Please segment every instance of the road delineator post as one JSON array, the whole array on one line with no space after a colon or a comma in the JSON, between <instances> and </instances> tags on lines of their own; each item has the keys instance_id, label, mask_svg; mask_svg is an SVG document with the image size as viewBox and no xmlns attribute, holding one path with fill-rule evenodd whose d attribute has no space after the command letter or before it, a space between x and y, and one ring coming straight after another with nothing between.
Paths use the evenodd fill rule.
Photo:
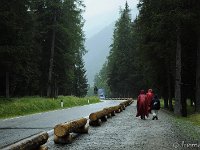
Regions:
<instances>
[{"instance_id":1,"label":"road delineator post","mask_svg":"<svg viewBox=\"0 0 200 150\"><path fill-rule=\"evenodd\" d=\"M69 122L67 122L60 124L56 125L54 128L54 143L59 144L67 144L72 143L72 142L74 138L75 137L73 133L80 133L78 134L88 133L89 127L90 126L86 126L87 122L87 119L86 118L83 118Z\"/></svg>"},{"instance_id":2,"label":"road delineator post","mask_svg":"<svg viewBox=\"0 0 200 150\"><path fill-rule=\"evenodd\" d=\"M17 142L2 149L3 150L48 150L48 147L44 145L47 141L49 137L47 132L43 132L39 133L29 137Z\"/></svg>"}]
</instances>

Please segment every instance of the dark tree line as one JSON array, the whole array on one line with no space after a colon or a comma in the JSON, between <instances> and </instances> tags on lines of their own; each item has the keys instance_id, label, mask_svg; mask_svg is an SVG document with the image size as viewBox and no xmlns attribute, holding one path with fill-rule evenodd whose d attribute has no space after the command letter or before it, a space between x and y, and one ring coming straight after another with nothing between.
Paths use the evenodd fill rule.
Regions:
<instances>
[{"instance_id":1,"label":"dark tree line","mask_svg":"<svg viewBox=\"0 0 200 150\"><path fill-rule=\"evenodd\" d=\"M13 96L38 95L51 97L55 97L61 94L66 95L85 96L87 93L87 80L85 74L84 64L82 58L86 51L84 47L84 34L82 30L84 22L82 15L85 6L81 0L24 0L10 1L2 0L0 3L0 18L1 16L0 25L0 71L0 95L8 97Z\"/></svg>"},{"instance_id":2,"label":"dark tree line","mask_svg":"<svg viewBox=\"0 0 200 150\"><path fill-rule=\"evenodd\" d=\"M107 72L103 80L107 82L113 96L137 96L139 89L144 89L153 88L156 93L163 97L165 104L165 108L172 110L174 109L175 114L187 116L186 99L191 99L195 104L196 111L200 112L200 57L199 53L200 49L200 1L196 0L140 0L138 4L139 14L134 21L131 21L130 12L127 2L124 9L120 12L121 16L116 23L109 58L108 56ZM172 98L175 98L175 106L173 108L172 103Z\"/></svg>"}]
</instances>

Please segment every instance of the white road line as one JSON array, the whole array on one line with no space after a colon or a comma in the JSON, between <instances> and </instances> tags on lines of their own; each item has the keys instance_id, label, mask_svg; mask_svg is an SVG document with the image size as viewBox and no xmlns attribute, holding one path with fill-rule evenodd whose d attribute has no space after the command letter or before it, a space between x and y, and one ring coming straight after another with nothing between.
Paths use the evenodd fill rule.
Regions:
<instances>
[{"instance_id":1,"label":"white road line","mask_svg":"<svg viewBox=\"0 0 200 150\"><path fill-rule=\"evenodd\" d=\"M49 137L53 136L54 129L53 131L53 129L48 131L47 132L49 136Z\"/></svg>"},{"instance_id":2,"label":"white road line","mask_svg":"<svg viewBox=\"0 0 200 150\"><path fill-rule=\"evenodd\" d=\"M84 107L85 106L97 104L98 103L92 103L90 104L86 105L88 104L81 106L76 106L68 108L54 110L50 111L52 110L45 112L41 112L27 115L19 116L11 118L4 119L0 119L0 121L4 121L16 119L29 116L38 115L45 114L46 113L59 111L63 111L67 109L70 109L78 107Z\"/></svg>"}]
</instances>

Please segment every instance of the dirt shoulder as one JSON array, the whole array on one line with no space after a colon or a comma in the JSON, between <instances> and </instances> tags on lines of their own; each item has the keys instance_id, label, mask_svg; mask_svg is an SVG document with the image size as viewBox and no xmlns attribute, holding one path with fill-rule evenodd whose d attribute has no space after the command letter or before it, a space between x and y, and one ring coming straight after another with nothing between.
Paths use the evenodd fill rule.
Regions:
<instances>
[{"instance_id":1,"label":"dirt shoulder","mask_svg":"<svg viewBox=\"0 0 200 150\"><path fill-rule=\"evenodd\" d=\"M152 115L144 121L140 119L135 117L136 111L135 103L131 105L127 107L126 110L109 119L99 127L90 127L89 134L82 135L78 136L72 144L64 145L55 145L53 141L53 137L51 137L47 145L48 145L49 149L56 150L56 149L63 150L67 149L74 150L144 150L168 150L175 149L179 150L186 149L200 149L200 127L195 126L188 122L181 122L169 114L163 111L159 111L159 120L152 120ZM193 131L193 133L190 132Z\"/></svg>"}]
</instances>

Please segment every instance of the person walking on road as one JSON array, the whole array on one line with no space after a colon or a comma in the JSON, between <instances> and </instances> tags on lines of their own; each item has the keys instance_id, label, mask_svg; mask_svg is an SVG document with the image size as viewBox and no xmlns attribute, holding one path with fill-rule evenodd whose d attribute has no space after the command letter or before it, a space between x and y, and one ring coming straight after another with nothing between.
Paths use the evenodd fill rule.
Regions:
<instances>
[{"instance_id":1,"label":"person walking on road","mask_svg":"<svg viewBox=\"0 0 200 150\"><path fill-rule=\"evenodd\" d=\"M158 111L160 108L160 101L157 95L155 93L155 95L151 103L152 110L153 116L152 120L156 119L157 121L158 119Z\"/></svg>"},{"instance_id":2,"label":"person walking on road","mask_svg":"<svg viewBox=\"0 0 200 150\"><path fill-rule=\"evenodd\" d=\"M136 117L142 116L141 117L141 119L145 120L145 116L148 117L148 104L144 90L141 90L140 93L139 97L138 95L137 104L137 112Z\"/></svg>"},{"instance_id":3,"label":"person walking on road","mask_svg":"<svg viewBox=\"0 0 200 150\"><path fill-rule=\"evenodd\" d=\"M151 109L151 103L154 96L152 88L151 90L150 88L146 94L147 99L148 103L148 113L152 113L151 112L152 107Z\"/></svg>"}]
</instances>

